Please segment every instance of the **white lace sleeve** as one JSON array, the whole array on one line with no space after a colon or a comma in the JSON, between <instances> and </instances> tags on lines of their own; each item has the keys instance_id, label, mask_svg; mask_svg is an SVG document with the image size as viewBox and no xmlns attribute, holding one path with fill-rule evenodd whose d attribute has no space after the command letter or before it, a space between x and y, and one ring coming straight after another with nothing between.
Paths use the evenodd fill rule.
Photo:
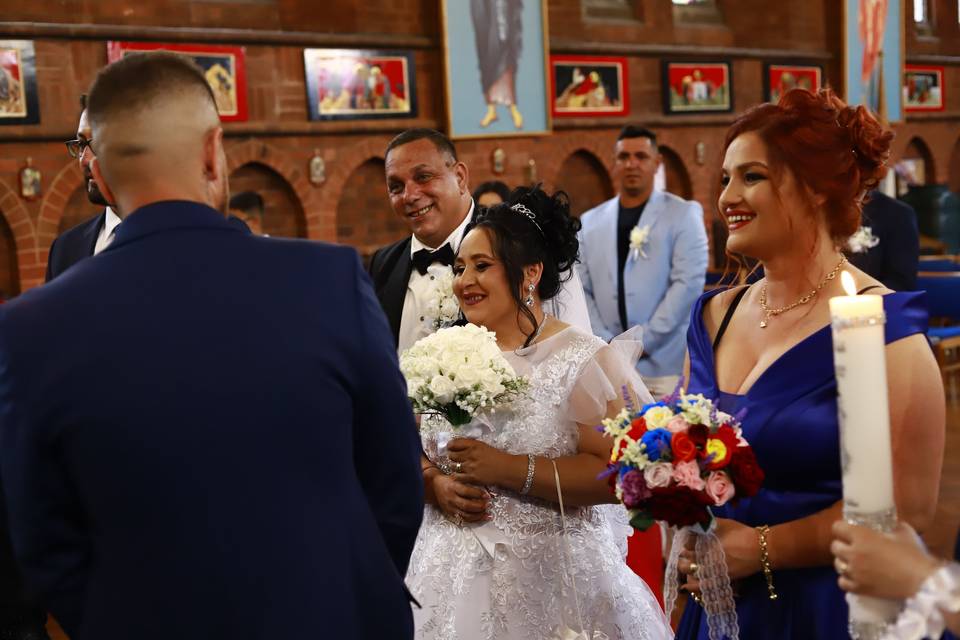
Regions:
<instances>
[{"instance_id":1,"label":"white lace sleeve","mask_svg":"<svg viewBox=\"0 0 960 640\"><path fill-rule=\"evenodd\" d=\"M568 413L571 419L578 423L588 425L598 425L607 415L608 403L628 394L632 403L641 405L654 400L634 367L641 350L638 341L617 338L611 344L600 347L591 358L587 360L581 369L569 396Z\"/></svg>"}]
</instances>

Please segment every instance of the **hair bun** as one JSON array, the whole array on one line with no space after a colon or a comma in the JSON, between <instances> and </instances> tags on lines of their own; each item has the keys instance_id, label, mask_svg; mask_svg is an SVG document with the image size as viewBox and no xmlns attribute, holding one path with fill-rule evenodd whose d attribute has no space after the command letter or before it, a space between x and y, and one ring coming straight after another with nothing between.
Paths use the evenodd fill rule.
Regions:
<instances>
[{"instance_id":1,"label":"hair bun","mask_svg":"<svg viewBox=\"0 0 960 640\"><path fill-rule=\"evenodd\" d=\"M547 253L555 263L560 274L572 269L579 256L579 243L577 235L581 226L579 220L570 216L570 197L562 190L549 195L538 185L529 188L521 187L514 189L508 200L509 205L521 204L533 212L535 221L542 233Z\"/></svg>"}]
</instances>

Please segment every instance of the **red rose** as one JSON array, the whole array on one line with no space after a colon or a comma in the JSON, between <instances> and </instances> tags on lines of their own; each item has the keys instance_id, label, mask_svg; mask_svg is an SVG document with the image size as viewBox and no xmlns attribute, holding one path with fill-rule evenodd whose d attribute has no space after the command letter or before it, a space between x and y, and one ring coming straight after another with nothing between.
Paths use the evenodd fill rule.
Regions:
<instances>
[{"instance_id":1,"label":"red rose","mask_svg":"<svg viewBox=\"0 0 960 640\"><path fill-rule=\"evenodd\" d=\"M758 463L755 454L750 446L737 447L734 451L727 469L733 480L738 497L749 497L757 494L763 483L765 475Z\"/></svg>"},{"instance_id":2,"label":"red rose","mask_svg":"<svg viewBox=\"0 0 960 640\"><path fill-rule=\"evenodd\" d=\"M674 526L687 526L695 524L708 525L711 517L707 507L713 504L713 500L703 491L696 491L680 485L674 485L668 487L651 489L653 494L644 504L644 509L656 520L660 520Z\"/></svg>"},{"instance_id":3,"label":"red rose","mask_svg":"<svg viewBox=\"0 0 960 640\"><path fill-rule=\"evenodd\" d=\"M689 427L687 434L696 447L702 458L703 454L709 433L708 429L705 425L699 424L694 424Z\"/></svg>"},{"instance_id":4,"label":"red rose","mask_svg":"<svg viewBox=\"0 0 960 640\"><path fill-rule=\"evenodd\" d=\"M643 417L638 417L631 422L631 427L627 435L634 440L639 442L643 435L647 432L647 428L645 420Z\"/></svg>"},{"instance_id":5,"label":"red rose","mask_svg":"<svg viewBox=\"0 0 960 640\"><path fill-rule=\"evenodd\" d=\"M673 460L679 462L686 462L694 460L697 456L698 451L696 446L689 436L683 432L678 432L673 434L671 441L671 445Z\"/></svg>"}]
</instances>

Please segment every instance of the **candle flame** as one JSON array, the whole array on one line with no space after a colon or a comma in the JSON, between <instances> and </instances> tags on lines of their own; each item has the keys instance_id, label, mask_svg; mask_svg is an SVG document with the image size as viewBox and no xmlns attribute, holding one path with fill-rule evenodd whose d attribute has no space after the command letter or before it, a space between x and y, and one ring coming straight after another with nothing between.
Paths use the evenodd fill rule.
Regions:
<instances>
[{"instance_id":1,"label":"candle flame","mask_svg":"<svg viewBox=\"0 0 960 640\"><path fill-rule=\"evenodd\" d=\"M856 285L853 276L847 271L845 270L841 272L841 284L848 296L853 296L857 295Z\"/></svg>"}]
</instances>

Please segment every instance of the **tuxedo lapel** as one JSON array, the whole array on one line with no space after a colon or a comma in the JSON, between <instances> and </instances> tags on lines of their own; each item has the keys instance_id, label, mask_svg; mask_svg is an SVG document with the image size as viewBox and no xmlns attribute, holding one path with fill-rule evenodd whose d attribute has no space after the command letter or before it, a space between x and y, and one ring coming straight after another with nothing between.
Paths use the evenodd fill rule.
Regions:
<instances>
[{"instance_id":1,"label":"tuxedo lapel","mask_svg":"<svg viewBox=\"0 0 960 640\"><path fill-rule=\"evenodd\" d=\"M412 269L412 262L410 254L410 238L397 247L398 254L392 266L386 265L390 270L384 285L381 301L385 311L396 342L398 341L399 333L405 298Z\"/></svg>"},{"instance_id":2,"label":"tuxedo lapel","mask_svg":"<svg viewBox=\"0 0 960 640\"><path fill-rule=\"evenodd\" d=\"M96 218L94 223L88 225L82 232L84 257L92 256L94 252L100 230L105 226L106 212L105 210Z\"/></svg>"}]
</instances>

